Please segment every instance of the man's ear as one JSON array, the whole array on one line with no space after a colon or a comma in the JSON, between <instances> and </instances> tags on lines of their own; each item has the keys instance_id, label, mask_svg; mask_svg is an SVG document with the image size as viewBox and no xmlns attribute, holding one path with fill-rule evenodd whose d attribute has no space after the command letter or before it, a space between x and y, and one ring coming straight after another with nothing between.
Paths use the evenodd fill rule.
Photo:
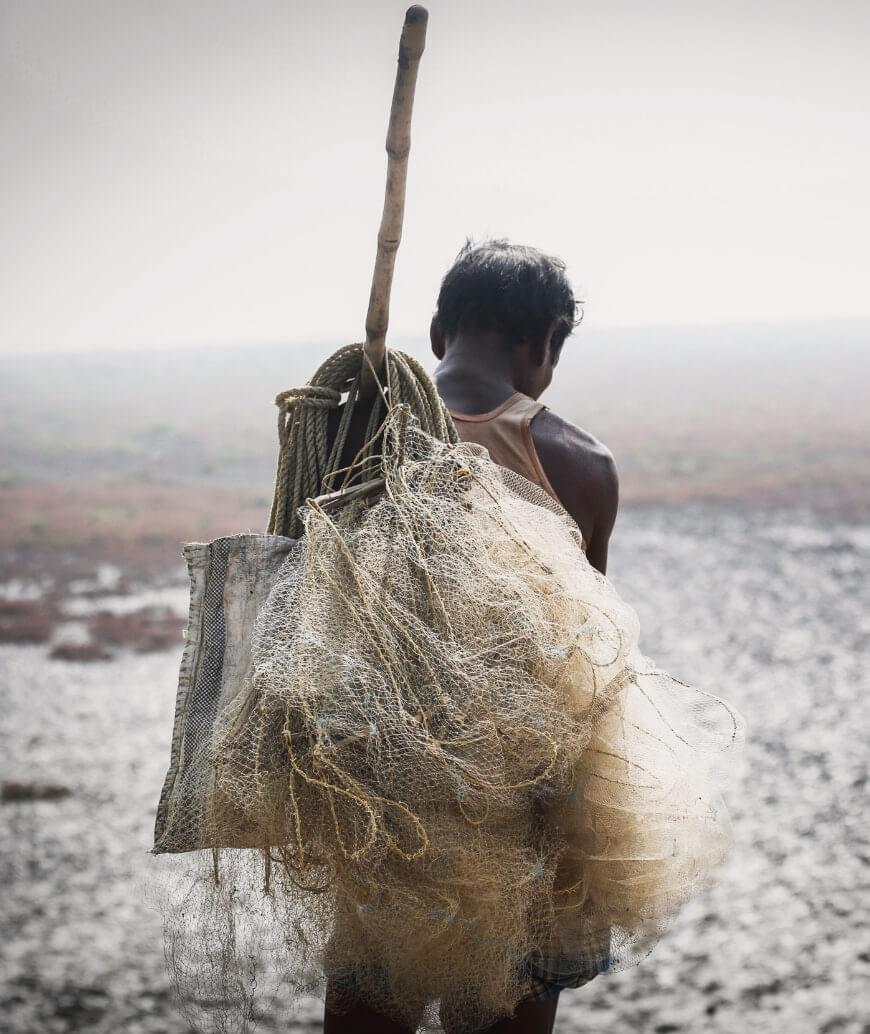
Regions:
<instances>
[{"instance_id":1,"label":"man's ear","mask_svg":"<svg viewBox=\"0 0 870 1034\"><path fill-rule=\"evenodd\" d=\"M542 361L547 358L553 368L557 365L564 344L565 336L561 330L561 321L557 319L553 321L546 335L542 357ZM559 331L558 346L554 348L553 343L553 339Z\"/></svg>"},{"instance_id":2,"label":"man's ear","mask_svg":"<svg viewBox=\"0 0 870 1034\"><path fill-rule=\"evenodd\" d=\"M433 353L439 361L443 360L445 353L445 344L442 331L436 315L432 317L430 324L430 342Z\"/></svg>"},{"instance_id":3,"label":"man's ear","mask_svg":"<svg viewBox=\"0 0 870 1034\"><path fill-rule=\"evenodd\" d=\"M555 322L547 332L543 339L530 345L529 350L530 359L536 367L540 367L544 365L550 352L551 343L555 327Z\"/></svg>"}]
</instances>

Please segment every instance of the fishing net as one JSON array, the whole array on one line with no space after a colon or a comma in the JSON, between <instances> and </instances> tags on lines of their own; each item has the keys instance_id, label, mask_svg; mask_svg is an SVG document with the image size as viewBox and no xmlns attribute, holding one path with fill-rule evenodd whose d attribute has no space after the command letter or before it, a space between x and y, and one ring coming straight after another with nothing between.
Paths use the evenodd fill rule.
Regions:
<instances>
[{"instance_id":1,"label":"fishing net","mask_svg":"<svg viewBox=\"0 0 870 1034\"><path fill-rule=\"evenodd\" d=\"M711 883L730 846L727 815L715 787L721 763L740 738L740 717L724 702L658 671L639 654L637 617L585 558L578 528L548 494L494 463L478 445L445 442L424 432L400 405L390 410L382 440L382 485L336 510L310 500L300 514L305 536L289 544L256 619L248 678L197 742L159 850L209 849L190 855L168 910L167 956L197 1024L241 1030L258 1018L258 999L271 975L286 1001L324 992L338 1011L358 998L408 1025L443 1025L447 1031L475 1031L512 1012L537 972L586 973L629 966L647 953L681 905ZM194 805L183 807L184 785L197 789Z\"/></svg>"}]
</instances>

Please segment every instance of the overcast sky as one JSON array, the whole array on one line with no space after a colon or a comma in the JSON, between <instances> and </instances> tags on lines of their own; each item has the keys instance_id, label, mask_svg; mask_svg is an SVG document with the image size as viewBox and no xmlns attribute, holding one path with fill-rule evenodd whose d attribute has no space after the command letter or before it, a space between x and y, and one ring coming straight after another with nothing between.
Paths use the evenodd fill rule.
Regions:
<instances>
[{"instance_id":1,"label":"overcast sky","mask_svg":"<svg viewBox=\"0 0 870 1034\"><path fill-rule=\"evenodd\" d=\"M394 285L391 330L396 336L425 334L440 278L466 236L508 236L563 256L593 324L652 324L870 316L870 141L870 4L863 0L722 2L431 0L428 43L418 82L405 228ZM0 0L0 351L22 351L361 339L383 195L384 137L404 3L237 0Z\"/></svg>"}]
</instances>

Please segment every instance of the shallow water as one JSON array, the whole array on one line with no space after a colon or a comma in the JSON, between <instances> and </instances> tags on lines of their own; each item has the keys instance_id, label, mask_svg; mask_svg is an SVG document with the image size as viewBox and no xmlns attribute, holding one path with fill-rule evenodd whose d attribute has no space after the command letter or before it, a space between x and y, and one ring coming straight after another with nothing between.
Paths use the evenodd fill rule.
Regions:
<instances>
[{"instance_id":1,"label":"shallow water","mask_svg":"<svg viewBox=\"0 0 870 1034\"><path fill-rule=\"evenodd\" d=\"M755 512L698 506L681 509L629 509L621 516L612 553L611 578L640 613L643 650L671 672L728 698L747 718L748 744L727 797L735 828L735 853L719 887L688 907L650 957L635 969L599 978L582 990L563 994L556 1027L559 1034L637 1031L865 1034L870 1030L870 874L870 837L860 811L866 800L870 617L870 525L837 524L806 511ZM159 918L144 902L143 882L154 812L167 761L178 654L126 655L104 664L84 665L48 660L44 647L2 646L0 650L0 779L66 783L74 794L63 801L0 805L0 964L0 1028L13 1034L78 1031L178 1034L187 1028L173 1007L163 964ZM318 1006L311 1002L291 1030L318 1030Z\"/></svg>"}]
</instances>

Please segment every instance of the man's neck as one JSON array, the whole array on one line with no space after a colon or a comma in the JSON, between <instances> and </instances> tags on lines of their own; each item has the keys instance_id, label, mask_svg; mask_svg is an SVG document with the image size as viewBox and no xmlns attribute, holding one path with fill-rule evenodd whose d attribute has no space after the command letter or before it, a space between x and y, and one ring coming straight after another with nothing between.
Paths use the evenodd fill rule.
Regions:
<instances>
[{"instance_id":1,"label":"man's neck","mask_svg":"<svg viewBox=\"0 0 870 1034\"><path fill-rule=\"evenodd\" d=\"M516 392L521 390L514 352L498 333L484 332L479 334L460 333L447 344L444 358L437 367L434 375L438 390L448 407L455 412L468 413L483 413L495 408Z\"/></svg>"}]
</instances>

